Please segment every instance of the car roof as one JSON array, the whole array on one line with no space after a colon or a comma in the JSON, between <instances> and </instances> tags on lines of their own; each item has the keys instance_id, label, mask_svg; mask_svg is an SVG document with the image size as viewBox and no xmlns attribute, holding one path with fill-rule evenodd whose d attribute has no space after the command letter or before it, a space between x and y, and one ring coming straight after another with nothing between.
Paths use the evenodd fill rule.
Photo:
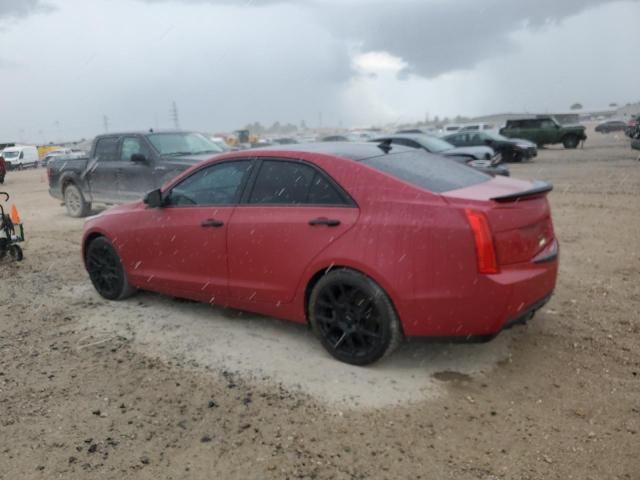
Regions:
<instances>
[{"instance_id":1,"label":"car roof","mask_svg":"<svg viewBox=\"0 0 640 480\"><path fill-rule=\"evenodd\" d=\"M442 138L426 133L395 133L393 134L383 135L376 137L371 140L373 142L380 140L387 139L402 139L419 140L425 138L425 137L430 138Z\"/></svg>"},{"instance_id":2,"label":"car roof","mask_svg":"<svg viewBox=\"0 0 640 480\"><path fill-rule=\"evenodd\" d=\"M386 153L374 142L320 142L313 143L282 145L267 147L263 147L235 152L237 154L245 154L249 152L269 154L271 152L285 153L290 152L294 153L299 152L330 155L357 161L384 155ZM401 151L413 151L413 149L407 147L393 146L393 152L398 153Z\"/></svg>"}]
</instances>

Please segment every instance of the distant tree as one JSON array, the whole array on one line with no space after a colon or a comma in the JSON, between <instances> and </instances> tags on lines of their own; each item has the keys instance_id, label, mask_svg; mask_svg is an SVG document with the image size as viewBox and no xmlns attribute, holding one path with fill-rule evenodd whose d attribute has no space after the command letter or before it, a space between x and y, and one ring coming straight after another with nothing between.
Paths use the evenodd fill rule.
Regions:
<instances>
[{"instance_id":1,"label":"distant tree","mask_svg":"<svg viewBox=\"0 0 640 480\"><path fill-rule=\"evenodd\" d=\"M573 110L581 110L583 107L581 103L575 103L571 105L570 109Z\"/></svg>"},{"instance_id":2,"label":"distant tree","mask_svg":"<svg viewBox=\"0 0 640 480\"><path fill-rule=\"evenodd\" d=\"M614 102L612 103L611 104L610 102L609 107L614 108L618 106L618 104Z\"/></svg>"}]
</instances>

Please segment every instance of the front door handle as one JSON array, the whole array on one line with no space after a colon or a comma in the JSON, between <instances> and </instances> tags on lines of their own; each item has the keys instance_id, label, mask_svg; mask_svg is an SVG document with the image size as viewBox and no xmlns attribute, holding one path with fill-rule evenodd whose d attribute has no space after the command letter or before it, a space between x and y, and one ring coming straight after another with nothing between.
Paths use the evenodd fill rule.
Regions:
<instances>
[{"instance_id":1,"label":"front door handle","mask_svg":"<svg viewBox=\"0 0 640 480\"><path fill-rule=\"evenodd\" d=\"M224 222L220 220L214 219L207 219L201 222L201 227L209 227L218 228L223 226Z\"/></svg>"},{"instance_id":2,"label":"front door handle","mask_svg":"<svg viewBox=\"0 0 640 480\"><path fill-rule=\"evenodd\" d=\"M323 217L319 217L321 218L316 218L309 221L309 225L314 226L324 225L329 227L333 227L341 225L340 224L340 220L336 219L331 219Z\"/></svg>"}]
</instances>

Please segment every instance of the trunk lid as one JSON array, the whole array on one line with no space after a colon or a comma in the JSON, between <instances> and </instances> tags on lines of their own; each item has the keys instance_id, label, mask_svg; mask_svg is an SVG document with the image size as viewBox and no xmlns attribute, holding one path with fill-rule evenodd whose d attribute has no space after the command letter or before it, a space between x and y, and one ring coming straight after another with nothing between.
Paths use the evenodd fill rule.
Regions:
<instances>
[{"instance_id":1,"label":"trunk lid","mask_svg":"<svg viewBox=\"0 0 640 480\"><path fill-rule=\"evenodd\" d=\"M556 244L549 203L546 196L552 188L550 183L536 181L532 182L497 177L487 182L442 194L449 203L483 212L489 224L499 265L509 265L533 260L547 250L556 248Z\"/></svg>"}]
</instances>

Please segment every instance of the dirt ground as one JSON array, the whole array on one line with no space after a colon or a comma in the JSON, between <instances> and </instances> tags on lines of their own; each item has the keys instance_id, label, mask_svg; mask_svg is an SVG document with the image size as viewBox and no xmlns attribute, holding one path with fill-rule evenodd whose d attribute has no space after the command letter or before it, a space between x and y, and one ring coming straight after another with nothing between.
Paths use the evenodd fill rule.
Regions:
<instances>
[{"instance_id":1,"label":"dirt ground","mask_svg":"<svg viewBox=\"0 0 640 480\"><path fill-rule=\"evenodd\" d=\"M490 343L479 345L435 345L414 341L371 368L343 366L327 356L306 328L279 321L143 293L119 303L104 302L93 290L80 260L79 243L83 221L67 217L62 207L48 195L45 169L9 173L4 187L18 206L26 226L25 260L20 263L0 262L0 479L102 478L377 479L640 479L640 163L623 135L591 133L584 149L572 151L554 147L542 150L533 163L511 166L514 177L550 179L556 187L550 196L557 234L561 243L561 267L556 295L529 325L509 330Z\"/></svg>"}]
</instances>

